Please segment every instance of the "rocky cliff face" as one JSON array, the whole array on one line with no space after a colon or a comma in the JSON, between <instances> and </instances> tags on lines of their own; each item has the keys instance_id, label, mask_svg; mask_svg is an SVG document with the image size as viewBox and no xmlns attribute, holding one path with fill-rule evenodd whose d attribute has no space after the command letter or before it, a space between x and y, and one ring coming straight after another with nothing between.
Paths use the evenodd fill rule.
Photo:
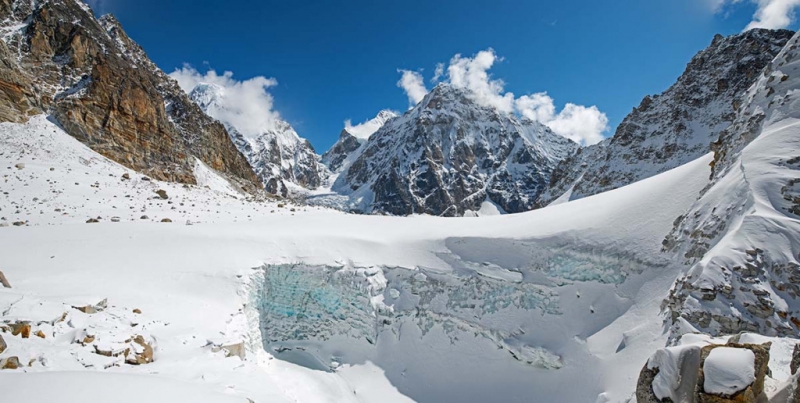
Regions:
<instances>
[{"instance_id":1,"label":"rocky cliff face","mask_svg":"<svg viewBox=\"0 0 800 403\"><path fill-rule=\"evenodd\" d=\"M800 200L800 103L794 96L800 88L800 65L797 48L800 44L800 38L796 34L771 63L757 75L755 83L742 97L734 122L721 133L713 145L715 155L711 171L711 181L692 208L676 220L674 229L663 242L665 250L674 254L676 260L684 262L689 268L676 282L664 304L675 336L696 329L713 334L730 334L748 330L764 334L796 337L800 329Z\"/></svg>"},{"instance_id":2,"label":"rocky cliff face","mask_svg":"<svg viewBox=\"0 0 800 403\"><path fill-rule=\"evenodd\" d=\"M62 125L68 133L103 155L124 165L158 179L195 184L193 170L195 157L251 193L259 188L255 175L245 159L233 145L224 127L207 116L181 91L177 84L151 62L140 47L127 36L117 21L111 15L98 20L84 3L76 0L50 1L0 0L0 15L3 37L0 52L0 120L22 122L31 114L48 113Z\"/></svg>"},{"instance_id":3,"label":"rocky cliff face","mask_svg":"<svg viewBox=\"0 0 800 403\"><path fill-rule=\"evenodd\" d=\"M725 38L718 35L709 47L696 55L676 83L661 95L649 96L623 120L613 137L599 144L584 148L580 152L560 163L553 173L551 185L538 204L544 206L565 194L570 199L577 199L614 189L649 177L687 163L711 151L711 143L717 139L720 132L731 124L741 106L740 96L753 84L762 70L777 54L794 33L784 30L763 30L758 29Z\"/></svg>"},{"instance_id":4,"label":"rocky cliff face","mask_svg":"<svg viewBox=\"0 0 800 403\"><path fill-rule=\"evenodd\" d=\"M376 117L363 124L356 130L353 128L347 128L343 129L337 142L327 152L322 155L321 161L333 172L339 172L348 162L357 158L356 153L375 131L379 130L382 127L390 120L398 116L395 112L388 110L381 110Z\"/></svg>"},{"instance_id":5,"label":"rocky cliff face","mask_svg":"<svg viewBox=\"0 0 800 403\"><path fill-rule=\"evenodd\" d=\"M322 185L327 176L327 172L311 144L299 136L289 123L279 119L275 121L272 127L265 127L261 133L254 137L247 137L231 123L224 120L225 112L224 99L226 95L224 88L211 84L201 83L188 96L210 116L219 119L228 130L232 140L241 153L245 156L261 182L268 192L286 197L289 193L289 186L293 185L308 189L315 189Z\"/></svg>"},{"instance_id":6,"label":"rocky cliff face","mask_svg":"<svg viewBox=\"0 0 800 403\"><path fill-rule=\"evenodd\" d=\"M363 212L400 215L421 214L460 216L466 212L479 210L483 202L491 201L507 212L529 211L550 180L550 174L557 163L571 154L578 148L577 144L557 135L541 124L518 118L478 104L463 90L441 83L417 106L402 116L391 120L369 138L360 153L342 172L334 184L333 190L349 196L352 208Z\"/></svg>"}]
</instances>

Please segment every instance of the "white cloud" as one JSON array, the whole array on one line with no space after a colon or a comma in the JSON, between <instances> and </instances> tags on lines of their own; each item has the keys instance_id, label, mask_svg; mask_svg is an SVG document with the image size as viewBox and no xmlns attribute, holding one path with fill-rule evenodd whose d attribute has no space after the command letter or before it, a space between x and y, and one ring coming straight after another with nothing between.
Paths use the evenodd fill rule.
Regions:
<instances>
[{"instance_id":1,"label":"white cloud","mask_svg":"<svg viewBox=\"0 0 800 403\"><path fill-rule=\"evenodd\" d=\"M488 72L495 63L501 60L492 48L477 53L472 57L464 57L458 54L453 57L446 69L447 82L454 87L467 89L469 94L481 105L493 107L504 113L516 113L524 117L546 125L557 134L585 145L603 141L603 135L608 129L608 118L595 106L589 107L568 103L558 114L552 98L545 92L516 97L512 92L505 92L505 84L502 80L493 78ZM421 74L413 73L416 81L422 82ZM435 74L435 78L439 79L440 74ZM442 65L442 74L445 70Z\"/></svg>"},{"instance_id":2,"label":"white cloud","mask_svg":"<svg viewBox=\"0 0 800 403\"><path fill-rule=\"evenodd\" d=\"M477 53L473 58L463 57L459 54L453 57L447 70L450 83L455 87L469 89L479 103L493 107L505 113L511 113L514 109L514 94L510 92L504 93L504 82L499 79L491 79L487 71L499 60L493 49L489 49Z\"/></svg>"},{"instance_id":3,"label":"white cloud","mask_svg":"<svg viewBox=\"0 0 800 403\"><path fill-rule=\"evenodd\" d=\"M438 83L441 78L443 77L444 73L444 63L437 63L435 70L434 76L431 80L432 83Z\"/></svg>"},{"instance_id":4,"label":"white cloud","mask_svg":"<svg viewBox=\"0 0 800 403\"><path fill-rule=\"evenodd\" d=\"M786 28L795 21L795 10L800 4L800 0L757 0L758 8L754 16L754 20L744 29L763 28L771 29Z\"/></svg>"},{"instance_id":5,"label":"white cloud","mask_svg":"<svg viewBox=\"0 0 800 403\"><path fill-rule=\"evenodd\" d=\"M531 95L521 96L515 101L515 106L521 115L527 118L547 125L554 132L582 144L594 144L603 140L603 134L608 128L608 118L595 106L588 107L569 103L557 114L553 99L546 93L538 93Z\"/></svg>"},{"instance_id":6,"label":"white cloud","mask_svg":"<svg viewBox=\"0 0 800 403\"><path fill-rule=\"evenodd\" d=\"M421 74L418 72L406 70L398 70L398 72L402 73L401 79L397 82L397 86L404 90L409 100L410 105L415 105L421 101L428 92L424 84L424 80Z\"/></svg>"},{"instance_id":7,"label":"white cloud","mask_svg":"<svg viewBox=\"0 0 800 403\"><path fill-rule=\"evenodd\" d=\"M728 6L746 1L755 4L757 8L753 16L753 20L747 25L744 31L756 28L777 29L789 27L795 20L795 9L800 6L800 0L707 0L715 13L722 12Z\"/></svg>"},{"instance_id":8,"label":"white cloud","mask_svg":"<svg viewBox=\"0 0 800 403\"><path fill-rule=\"evenodd\" d=\"M202 83L216 85L222 89L220 96L217 100L217 104L208 111L209 115L233 126L246 137L255 137L266 131L274 129L276 121L281 117L274 109L273 96L266 89L277 85L277 81L273 78L268 78L260 76L241 81L234 79L232 72L226 71L221 75L211 68L203 75L190 65L184 65L181 69L177 69L170 75L186 93L190 93L197 85Z\"/></svg>"}]
</instances>

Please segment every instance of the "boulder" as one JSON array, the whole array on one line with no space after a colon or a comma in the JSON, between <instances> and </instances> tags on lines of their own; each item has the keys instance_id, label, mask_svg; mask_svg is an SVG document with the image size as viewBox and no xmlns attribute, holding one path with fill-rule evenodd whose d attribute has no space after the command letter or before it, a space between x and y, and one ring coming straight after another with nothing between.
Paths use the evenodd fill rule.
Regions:
<instances>
[{"instance_id":1,"label":"boulder","mask_svg":"<svg viewBox=\"0 0 800 403\"><path fill-rule=\"evenodd\" d=\"M133 338L133 342L139 347L134 346L134 350L126 352L126 363L133 365L141 365L153 362L154 358L154 350L151 344L147 342L143 336L138 335Z\"/></svg>"},{"instance_id":2,"label":"boulder","mask_svg":"<svg viewBox=\"0 0 800 403\"><path fill-rule=\"evenodd\" d=\"M75 306L72 307L84 313L88 314L92 314L103 311L107 306L107 299L103 299L103 300L94 305L88 305L79 307Z\"/></svg>"},{"instance_id":3,"label":"boulder","mask_svg":"<svg viewBox=\"0 0 800 403\"><path fill-rule=\"evenodd\" d=\"M764 380L769 370L768 366L771 343L767 343L759 345L730 342L724 345L688 346L669 347L660 350L652 356L641 372L637 383L636 400L640 403L684 402L688 403L755 403L767 400L764 391ZM704 388L705 380L704 365L711 351L721 347L745 349L753 351L755 380L747 387L731 395L723 395L707 393ZM667 387L672 390L660 390L663 400L659 399L654 391L654 382L662 370L657 364L665 365L664 369L673 378L666 381L661 378L660 389Z\"/></svg>"},{"instance_id":4,"label":"boulder","mask_svg":"<svg viewBox=\"0 0 800 403\"><path fill-rule=\"evenodd\" d=\"M0 271L0 285L1 285L6 288L11 288L11 286L9 282L2 271Z\"/></svg>"},{"instance_id":5,"label":"boulder","mask_svg":"<svg viewBox=\"0 0 800 403\"><path fill-rule=\"evenodd\" d=\"M30 338L31 330L31 326L29 322L18 322L11 325L12 336L20 336L23 338Z\"/></svg>"},{"instance_id":6,"label":"boulder","mask_svg":"<svg viewBox=\"0 0 800 403\"><path fill-rule=\"evenodd\" d=\"M18 357L14 356L6 358L0 360L0 369L13 369L11 370L21 367Z\"/></svg>"},{"instance_id":7,"label":"boulder","mask_svg":"<svg viewBox=\"0 0 800 403\"><path fill-rule=\"evenodd\" d=\"M7 349L7 345L5 341L2 336L1 334L0 336L0 354L1 354Z\"/></svg>"},{"instance_id":8,"label":"boulder","mask_svg":"<svg viewBox=\"0 0 800 403\"><path fill-rule=\"evenodd\" d=\"M764 391L764 380L768 372L769 354L771 343L765 343L760 345L752 344L739 344L730 342L725 345L714 345L703 347L701 355L703 364L713 349L721 347L729 347L745 349L752 351L755 357L755 381L748 387L740 392L730 396L709 394L704 391L703 385L705 381L705 375L703 371L703 365L701 363L697 386L697 402L702 403L727 403L756 402Z\"/></svg>"}]
</instances>

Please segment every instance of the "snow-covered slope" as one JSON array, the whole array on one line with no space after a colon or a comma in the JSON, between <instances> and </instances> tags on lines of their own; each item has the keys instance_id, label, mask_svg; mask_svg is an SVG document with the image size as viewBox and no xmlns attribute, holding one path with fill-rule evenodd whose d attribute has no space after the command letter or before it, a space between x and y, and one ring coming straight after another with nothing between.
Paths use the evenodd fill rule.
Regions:
<instances>
[{"instance_id":1,"label":"snow-covered slope","mask_svg":"<svg viewBox=\"0 0 800 403\"><path fill-rule=\"evenodd\" d=\"M26 377L25 386L44 392L47 382L90 382L94 371L114 372L121 377L143 374L190 382L198 388L256 401L421 401L498 399L509 401L595 401L602 392L614 402L632 394L637 372L650 353L667 342L660 330L659 305L679 270L660 254L660 240L707 182L709 156L657 177L611 192L555 207L522 214L468 219L364 216L250 201L227 194L224 186L216 190L148 181L92 152L45 119L36 118L28 125L0 124L7 196L0 199L0 211L6 222L27 221L29 226L0 228L0 267L14 288L0 290L0 322L29 321L47 337L26 339L2 333L9 347L0 357L17 356L26 367L0 371L0 382L14 382L7 373L69 371L61 375ZM142 333L155 342L154 362L136 367L96 353ZM217 346L234 346L244 342L245 360L216 351ZM74 309L109 299L101 313L87 314ZM208 171L198 170L204 184L218 183ZM156 194L159 187L170 195L166 201ZM100 223L86 224L85 220L102 216ZM174 223L151 222L170 217ZM142 213L154 219L139 220Z\"/></svg>"},{"instance_id":2,"label":"snow-covered slope","mask_svg":"<svg viewBox=\"0 0 800 403\"><path fill-rule=\"evenodd\" d=\"M422 214L461 216L468 212L479 210L484 202L491 201L507 212L528 211L549 182L551 172L555 165L577 149L578 145L557 135L541 124L502 113L492 108L479 105L464 90L440 83L415 107L400 117L391 120L369 138L352 161L342 171L333 185L333 191L349 196L351 209L362 212L399 215Z\"/></svg>"},{"instance_id":3,"label":"snow-covered slope","mask_svg":"<svg viewBox=\"0 0 800 403\"><path fill-rule=\"evenodd\" d=\"M234 143L247 160L268 192L286 197L292 185L308 189L314 189L322 185L327 176L326 168L319 162L319 157L310 143L298 135L288 122L277 119L271 127L265 127L256 137L248 137L224 118L231 113L225 110L225 101L226 93L224 88L215 84L201 83L192 90L189 95L208 115L220 120L226 127Z\"/></svg>"},{"instance_id":4,"label":"snow-covered slope","mask_svg":"<svg viewBox=\"0 0 800 403\"><path fill-rule=\"evenodd\" d=\"M598 144L583 148L580 152L560 163L553 173L553 180L538 204L544 206L567 194L569 201L617 188L657 174L689 162L710 151L710 144L716 140L720 132L730 125L742 103L741 96L757 79L760 72L777 54L792 35L792 31L755 29L725 38L717 35L709 47L696 55L676 83L661 95L649 96L623 120L613 137Z\"/></svg>"},{"instance_id":5,"label":"snow-covered slope","mask_svg":"<svg viewBox=\"0 0 800 403\"><path fill-rule=\"evenodd\" d=\"M348 166L354 160L359 156L359 151L362 150L362 146L369 138L373 134L391 119L397 117L397 113L390 110L381 110L375 118L354 127L349 125L343 129L336 143L326 152L322 156L321 160L333 173L339 173Z\"/></svg>"},{"instance_id":6,"label":"snow-covered slope","mask_svg":"<svg viewBox=\"0 0 800 403\"><path fill-rule=\"evenodd\" d=\"M665 305L676 336L696 328L713 334L747 330L769 335L796 336L800 330L800 288L800 206L800 102L796 99L800 86L800 63L797 59L798 36L796 34L746 93L734 123L722 132L714 146L715 158L712 164L713 184L705 188L696 204L679 218L674 229L664 242L664 246L690 267L676 283Z\"/></svg>"}]
</instances>

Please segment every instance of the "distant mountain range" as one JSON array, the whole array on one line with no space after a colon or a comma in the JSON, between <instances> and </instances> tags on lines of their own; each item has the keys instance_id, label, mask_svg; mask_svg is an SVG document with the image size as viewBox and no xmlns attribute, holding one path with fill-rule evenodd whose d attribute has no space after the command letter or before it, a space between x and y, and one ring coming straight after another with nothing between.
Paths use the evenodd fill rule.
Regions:
<instances>
[{"instance_id":1,"label":"distant mountain range","mask_svg":"<svg viewBox=\"0 0 800 403\"><path fill-rule=\"evenodd\" d=\"M82 2L70 0L58 2L1 2L8 40L0 44L3 86L0 90L0 119L19 122L36 113L49 113L71 134L100 153L155 178L194 183L194 156L250 192L262 190L283 197L302 198L311 193L325 193L338 198L337 207L359 213L400 215L423 214L454 216L471 215L488 205L499 212L516 213L617 188L674 168L709 152L715 139L735 118L742 94L791 37L791 31L753 30L726 38L716 36L709 47L696 55L676 83L661 95L649 96L622 121L614 136L596 145L582 147L553 133L547 126L479 104L469 91L441 83L419 103L400 116L386 109L365 124L343 129L333 147L321 155L286 122L278 119L255 136L247 135L225 119L225 88L211 84L200 84L187 94L149 60L143 50L129 38L113 15L97 19ZM25 29L13 30L27 21Z\"/></svg>"}]
</instances>

